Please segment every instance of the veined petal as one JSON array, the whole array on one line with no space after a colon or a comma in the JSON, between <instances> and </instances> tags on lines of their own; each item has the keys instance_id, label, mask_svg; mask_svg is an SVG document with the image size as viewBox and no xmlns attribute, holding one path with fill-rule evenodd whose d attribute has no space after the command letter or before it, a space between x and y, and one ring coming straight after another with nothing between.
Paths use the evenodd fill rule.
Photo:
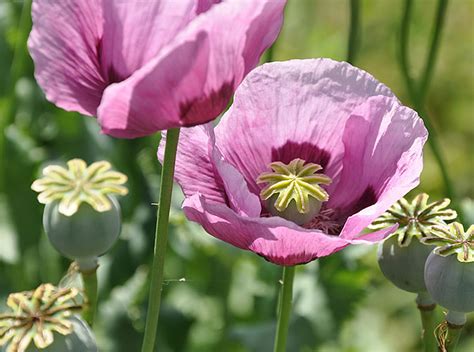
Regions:
<instances>
[{"instance_id":1,"label":"veined petal","mask_svg":"<svg viewBox=\"0 0 474 352\"><path fill-rule=\"evenodd\" d=\"M98 59L98 45L102 36L102 9L100 1L91 0L58 1L44 0L34 0L32 6L32 14L33 26L28 42L29 50L35 64L35 78L45 93L47 99L63 109L70 111L75 111L88 115L95 115L106 83L102 76Z\"/></svg>"},{"instance_id":2,"label":"veined petal","mask_svg":"<svg viewBox=\"0 0 474 352\"><path fill-rule=\"evenodd\" d=\"M269 164L276 161L287 164L298 157L306 162L322 165L324 173L333 179L337 178L342 165L341 161L344 148L342 141L344 126L354 108L364 102L368 97L378 95L392 96L390 90L367 73L348 64L327 59L310 59L308 60L295 60L265 64L252 71L246 78L236 92L233 105L225 114L216 128L216 142L225 159L237 168L245 177L252 192L258 194L263 186L254 183L258 176L267 170Z\"/></svg>"},{"instance_id":3,"label":"veined petal","mask_svg":"<svg viewBox=\"0 0 474 352\"><path fill-rule=\"evenodd\" d=\"M338 251L349 245L350 241L315 230L307 230L279 217L263 218L251 218L239 215L224 204L210 203L202 195L197 194L186 199L183 204L183 209L188 219L200 223L208 233L239 248L252 251L273 263L286 266L306 263L320 257L326 256Z\"/></svg>"},{"instance_id":4,"label":"veined petal","mask_svg":"<svg viewBox=\"0 0 474 352\"><path fill-rule=\"evenodd\" d=\"M175 173L174 177L180 186L185 196L189 197L197 193L202 193L210 202L226 203L227 199L222 181L217 177L215 167L212 161L212 150L213 130L211 124L206 124L190 128L185 128L181 129L176 159ZM158 159L163 162L166 140L166 132L163 132L158 151Z\"/></svg>"},{"instance_id":5,"label":"veined petal","mask_svg":"<svg viewBox=\"0 0 474 352\"><path fill-rule=\"evenodd\" d=\"M213 120L224 110L235 89L248 71L256 65L260 55L275 39L281 26L284 0L230 0L213 6L195 19L167 46L155 57L125 81L111 86L105 91L103 99L98 111L98 116L103 132L117 137L130 138L151 134L157 131L180 126L192 126ZM265 30L265 35L259 36L261 30Z\"/></svg>"},{"instance_id":6,"label":"veined petal","mask_svg":"<svg viewBox=\"0 0 474 352\"><path fill-rule=\"evenodd\" d=\"M338 210L341 217L349 216L341 233L343 238L355 238L360 232L398 200L419 183L419 179L423 165L422 154L423 146L427 138L427 132L422 121L414 111L406 107L401 106L396 100L385 97L373 97L356 109L348 120L344 130L343 141L345 149L341 176L337 184L332 184L327 191L332 195L327 206Z\"/></svg>"},{"instance_id":7,"label":"veined petal","mask_svg":"<svg viewBox=\"0 0 474 352\"><path fill-rule=\"evenodd\" d=\"M196 0L155 0L151 1L129 0L103 0L94 2L102 2L103 12L103 36L100 43L100 51L101 66L103 75L109 83L117 82L127 78L153 58L169 43L176 37L179 32L189 24L196 16Z\"/></svg>"}]
</instances>

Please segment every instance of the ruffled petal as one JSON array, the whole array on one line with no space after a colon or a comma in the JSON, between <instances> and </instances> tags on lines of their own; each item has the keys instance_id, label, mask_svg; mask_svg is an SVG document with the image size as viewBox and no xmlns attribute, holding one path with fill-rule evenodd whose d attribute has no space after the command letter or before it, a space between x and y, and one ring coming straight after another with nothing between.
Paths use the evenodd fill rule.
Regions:
<instances>
[{"instance_id":1,"label":"ruffled petal","mask_svg":"<svg viewBox=\"0 0 474 352\"><path fill-rule=\"evenodd\" d=\"M35 78L45 93L47 99L63 109L70 111L75 111L88 115L95 115L106 83L101 74L98 58L98 47L102 33L102 9L99 1L82 0L66 1L35 0L32 5L32 14L33 26L28 42L29 50L35 64Z\"/></svg>"},{"instance_id":2,"label":"ruffled petal","mask_svg":"<svg viewBox=\"0 0 474 352\"><path fill-rule=\"evenodd\" d=\"M251 218L239 215L231 209L222 204L210 203L202 195L196 194L184 200L183 209L188 219L197 222L203 226L205 230L213 236L239 248L252 251L273 263L286 266L306 263L320 257L327 256L344 248L352 242L335 236L330 236L316 230L306 230L290 222L278 217L264 218Z\"/></svg>"},{"instance_id":3,"label":"ruffled petal","mask_svg":"<svg viewBox=\"0 0 474 352\"><path fill-rule=\"evenodd\" d=\"M109 83L118 82L124 80L158 54L162 48L172 41L180 31L188 25L196 16L196 0L164 0L142 1L131 0L125 1L106 0L102 1L104 22L103 27L103 35L100 45L100 56L103 75Z\"/></svg>"},{"instance_id":4,"label":"ruffled petal","mask_svg":"<svg viewBox=\"0 0 474 352\"><path fill-rule=\"evenodd\" d=\"M197 193L204 195L209 201L223 204L227 204L227 198L223 184L216 173L215 167L212 161L213 137L212 125L207 124L190 128L185 128L181 129L177 151L174 177L181 187L185 196L190 197ZM158 151L158 159L163 162L166 140L166 132L163 132Z\"/></svg>"},{"instance_id":5,"label":"ruffled petal","mask_svg":"<svg viewBox=\"0 0 474 352\"><path fill-rule=\"evenodd\" d=\"M191 22L179 35L154 58L129 78L122 82L111 86L105 91L98 115L103 132L118 137L132 138L151 134L159 130L182 126L192 126L213 120L224 110L235 89L249 70L256 64L260 55L276 38L282 23L284 0L233 0L217 4ZM262 30L266 34L261 38ZM190 56L196 60L189 60Z\"/></svg>"},{"instance_id":6,"label":"ruffled petal","mask_svg":"<svg viewBox=\"0 0 474 352\"><path fill-rule=\"evenodd\" d=\"M344 150L343 165L340 180L329 188L330 198L327 206L334 209L343 217L349 216L340 236L346 238L355 238L369 224L409 191L418 185L423 165L422 152L423 146L427 138L427 132L422 120L418 116L416 112L399 104L396 100L385 97L373 97L356 109L346 123L343 136Z\"/></svg>"},{"instance_id":7,"label":"ruffled petal","mask_svg":"<svg viewBox=\"0 0 474 352\"><path fill-rule=\"evenodd\" d=\"M236 91L233 105L223 117L216 129L216 142L225 159L234 166L244 175L252 192L258 194L261 187L254 182L262 172L267 171L269 163L273 161L289 162L295 158L300 158L306 161L320 164L324 167L323 172L334 179L338 178L344 147L342 141L344 126L354 108L371 96L379 95L392 96L391 91L369 74L346 63L325 59L309 59L270 63L259 67L251 72Z\"/></svg>"},{"instance_id":8,"label":"ruffled petal","mask_svg":"<svg viewBox=\"0 0 474 352\"><path fill-rule=\"evenodd\" d=\"M179 140L175 172L175 179L180 185L185 196L189 197L197 193L201 194L209 201L228 205L239 214L251 217L259 217L261 212L260 199L249 191L243 176L233 167L224 161L214 144L215 140L212 124L207 124L190 128L183 129ZM159 161L163 160L166 141L166 133L162 133L163 137L158 152Z\"/></svg>"}]
</instances>

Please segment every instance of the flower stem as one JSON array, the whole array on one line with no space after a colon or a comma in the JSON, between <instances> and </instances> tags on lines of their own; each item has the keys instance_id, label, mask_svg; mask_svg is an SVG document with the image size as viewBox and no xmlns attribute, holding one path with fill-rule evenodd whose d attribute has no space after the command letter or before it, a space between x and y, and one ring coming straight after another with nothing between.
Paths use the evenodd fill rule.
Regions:
<instances>
[{"instance_id":1,"label":"flower stem","mask_svg":"<svg viewBox=\"0 0 474 352\"><path fill-rule=\"evenodd\" d=\"M274 352L286 352L286 344L292 304L293 283L295 274L295 266L287 266L283 268L283 280L279 299L278 316L277 327L274 345Z\"/></svg>"},{"instance_id":2,"label":"flower stem","mask_svg":"<svg viewBox=\"0 0 474 352\"><path fill-rule=\"evenodd\" d=\"M424 293L419 293L417 299L417 306L420 313L421 320L422 324L422 336L424 347L424 352L435 352L437 349L437 344L434 332L437 326L436 321L436 316L435 311L436 305L429 295L430 294Z\"/></svg>"},{"instance_id":3,"label":"flower stem","mask_svg":"<svg viewBox=\"0 0 474 352\"><path fill-rule=\"evenodd\" d=\"M447 196L452 199L455 205L458 203L457 198L440 146L437 133L429 116L424 109L425 101L433 73L442 30L446 13L447 4L448 0L438 0L438 7L429 50L419 84L412 77L409 70L409 33L413 4L413 0L406 0L401 24L400 53L399 59L402 73L412 104L424 121L430 135L428 142L430 146L440 170Z\"/></svg>"},{"instance_id":4,"label":"flower stem","mask_svg":"<svg viewBox=\"0 0 474 352\"><path fill-rule=\"evenodd\" d=\"M83 281L85 297L85 303L82 315L85 321L92 327L94 322L95 315L97 307L98 297L98 288L97 271L97 267L88 271L81 271L81 274Z\"/></svg>"},{"instance_id":5,"label":"flower stem","mask_svg":"<svg viewBox=\"0 0 474 352\"><path fill-rule=\"evenodd\" d=\"M359 0L350 0L350 26L348 44L347 59L347 63L354 64L358 48L359 40L359 20L360 16L359 7Z\"/></svg>"},{"instance_id":6,"label":"flower stem","mask_svg":"<svg viewBox=\"0 0 474 352\"><path fill-rule=\"evenodd\" d=\"M155 234L154 256L151 273L151 281L146 322L144 338L142 348L142 352L150 352L154 351L155 340L160 309L163 277L164 261L167 244L169 217L173 185L173 181L175 162L179 136L179 128L167 130L166 142L164 158L162 167L160 197L157 215L157 222Z\"/></svg>"}]
</instances>

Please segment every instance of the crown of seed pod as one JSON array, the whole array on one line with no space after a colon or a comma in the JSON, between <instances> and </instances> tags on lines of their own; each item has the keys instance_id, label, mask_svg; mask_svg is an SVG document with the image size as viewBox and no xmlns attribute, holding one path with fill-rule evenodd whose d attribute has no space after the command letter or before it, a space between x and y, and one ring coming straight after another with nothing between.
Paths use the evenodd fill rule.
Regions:
<instances>
[{"instance_id":1,"label":"crown of seed pod","mask_svg":"<svg viewBox=\"0 0 474 352\"><path fill-rule=\"evenodd\" d=\"M455 254L457 255L457 260L461 262L474 262L474 225L471 225L465 232L463 225L457 222L455 222L447 226L434 226L431 231L431 235L422 239L422 243L437 246L434 250L436 254L444 257Z\"/></svg>"},{"instance_id":2,"label":"crown of seed pod","mask_svg":"<svg viewBox=\"0 0 474 352\"><path fill-rule=\"evenodd\" d=\"M75 314L81 311L82 307L78 300L78 290L74 288L58 288L50 284L42 284L36 290L10 294L7 300L7 305L11 311L0 315L0 346L4 346L0 350L8 352L21 352L54 347L57 351L80 351L84 352L97 351L94 338L85 323Z\"/></svg>"},{"instance_id":3,"label":"crown of seed pod","mask_svg":"<svg viewBox=\"0 0 474 352\"><path fill-rule=\"evenodd\" d=\"M445 225L445 222L455 219L457 215L454 210L446 208L450 203L449 199L428 203L429 196L423 193L416 196L411 203L404 198L400 199L385 213L370 226L373 231L398 224L398 228L395 233L378 246L378 260L379 266L385 277L398 287L408 292L421 293L426 291L424 275L425 262L433 247L421 244L419 239L429 236L432 227L438 225Z\"/></svg>"},{"instance_id":4,"label":"crown of seed pod","mask_svg":"<svg viewBox=\"0 0 474 352\"><path fill-rule=\"evenodd\" d=\"M39 192L38 199L40 203L46 204L43 216L43 223L47 236L55 248L65 256L77 261L82 269L88 270L95 266L96 258L109 250L116 241L120 233L121 225L120 207L114 195L127 195L128 191L123 184L128 180L125 174L111 170L110 162L104 161L95 162L89 166L82 160L74 159L67 162L67 168L56 165L51 165L44 168L43 177L35 181L32 185L32 189Z\"/></svg>"},{"instance_id":5,"label":"crown of seed pod","mask_svg":"<svg viewBox=\"0 0 474 352\"><path fill-rule=\"evenodd\" d=\"M439 226L433 227L431 236L423 239L421 242L437 246L428 258L425 267L424 276L427 288L434 300L444 307L451 311L467 313L474 310L474 225L471 225L466 232L463 225L456 221L448 226Z\"/></svg>"},{"instance_id":6,"label":"crown of seed pod","mask_svg":"<svg viewBox=\"0 0 474 352\"><path fill-rule=\"evenodd\" d=\"M112 204L108 196L113 194L124 195L128 194L128 189L122 185L127 182L127 176L119 172L110 170L112 165L106 161L95 162L88 167L84 160L78 159L73 159L67 162L68 168L55 165L46 166L43 170L43 177L34 181L31 187L34 191L39 192L38 201L43 204L49 204L57 200L59 203L58 211L63 215L70 216L77 212L82 202L87 203L94 209L99 212L104 212L112 209Z\"/></svg>"},{"instance_id":7,"label":"crown of seed pod","mask_svg":"<svg viewBox=\"0 0 474 352\"><path fill-rule=\"evenodd\" d=\"M448 208L450 200L446 198L439 201L428 203L429 195L422 193L413 198L411 203L404 198L400 199L396 203L369 226L370 229L377 230L397 224L400 225L393 236L397 236L398 244L403 247L409 246L414 236L420 239L429 236L432 227L438 225L442 225L457 218L457 212Z\"/></svg>"}]
</instances>

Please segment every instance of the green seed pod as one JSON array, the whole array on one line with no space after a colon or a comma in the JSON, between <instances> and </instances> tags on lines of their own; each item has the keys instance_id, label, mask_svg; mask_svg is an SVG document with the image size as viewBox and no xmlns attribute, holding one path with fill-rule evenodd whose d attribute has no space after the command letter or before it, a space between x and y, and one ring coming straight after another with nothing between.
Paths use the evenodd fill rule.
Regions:
<instances>
[{"instance_id":1,"label":"green seed pod","mask_svg":"<svg viewBox=\"0 0 474 352\"><path fill-rule=\"evenodd\" d=\"M437 246L429 257L425 266L425 279L428 290L431 294L434 300L444 307L451 311L463 313L474 311L474 225L471 225L466 232L463 226L459 222L455 222L447 226L436 226L432 228L431 236L423 239L423 243Z\"/></svg>"},{"instance_id":2,"label":"green seed pod","mask_svg":"<svg viewBox=\"0 0 474 352\"><path fill-rule=\"evenodd\" d=\"M43 223L45 231L51 243L61 254L72 259L91 258L97 257L108 251L113 245L119 237L121 226L120 206L115 198L109 197L112 205L110 210L103 212L97 212L92 207L87 204L83 204L79 207L78 211L71 216L62 215L59 211L59 202L54 202L46 205L43 216Z\"/></svg>"},{"instance_id":3,"label":"green seed pod","mask_svg":"<svg viewBox=\"0 0 474 352\"><path fill-rule=\"evenodd\" d=\"M289 220L299 225L303 225L309 223L319 212L322 206L322 202L312 197L309 198L308 203L308 212L304 213L299 212L295 201L290 202L288 206L285 210L281 211L277 210L275 206L275 203L278 197L279 196L275 194L266 201L266 206L268 210L272 215L281 217L285 219Z\"/></svg>"},{"instance_id":4,"label":"green seed pod","mask_svg":"<svg viewBox=\"0 0 474 352\"><path fill-rule=\"evenodd\" d=\"M425 280L428 291L437 303L451 311L462 312L466 313L474 311L474 262L461 262L457 260L456 256L452 255L444 257L432 252L427 260L425 268Z\"/></svg>"},{"instance_id":5,"label":"green seed pod","mask_svg":"<svg viewBox=\"0 0 474 352\"><path fill-rule=\"evenodd\" d=\"M48 237L55 248L62 254L79 262L93 263L97 257L103 254L112 247L119 236L121 225L120 207L113 194L126 195L128 191L123 185L128 179L124 174L111 170L111 164L105 161L96 162L88 166L83 160L74 159L67 162L68 169L54 164L43 168L43 177L35 181L32 185L32 189L39 193L38 198L39 202L46 205L43 217L43 224Z\"/></svg>"},{"instance_id":6,"label":"green seed pod","mask_svg":"<svg viewBox=\"0 0 474 352\"><path fill-rule=\"evenodd\" d=\"M54 341L51 345L43 349L40 349L30 343L30 347L25 352L97 352L98 350L94 337L89 327L82 319L77 316L75 316L70 319L73 327L73 332L68 335L55 334ZM6 348L4 352L8 352Z\"/></svg>"},{"instance_id":7,"label":"green seed pod","mask_svg":"<svg viewBox=\"0 0 474 352\"><path fill-rule=\"evenodd\" d=\"M400 289L410 292L417 293L425 292L426 288L424 280L424 273L425 261L433 248L422 244L415 238L411 240L409 246L400 246L397 237L393 235L383 242L379 244L377 256L379 266L384 276Z\"/></svg>"},{"instance_id":8,"label":"green seed pod","mask_svg":"<svg viewBox=\"0 0 474 352\"><path fill-rule=\"evenodd\" d=\"M307 163L301 159L294 159L288 165L281 162L273 162L268 166L273 170L270 172L264 172L257 178L257 183L263 183L268 184L262 190L260 194L261 199L266 202L266 206L268 210L272 215L281 217L294 222L299 225L309 224L319 212L324 201L328 201L329 197L328 193L319 184L329 185L332 181L331 178L319 172L323 169L320 165L312 163Z\"/></svg>"},{"instance_id":9,"label":"green seed pod","mask_svg":"<svg viewBox=\"0 0 474 352\"><path fill-rule=\"evenodd\" d=\"M7 300L7 305L11 310L0 315L0 352L37 352L41 351L56 352L98 352L94 336L89 327L77 314L83 309L78 300L79 291L74 288L58 288L50 284L42 284L35 290L10 294Z\"/></svg>"},{"instance_id":10,"label":"green seed pod","mask_svg":"<svg viewBox=\"0 0 474 352\"><path fill-rule=\"evenodd\" d=\"M429 235L432 227L454 219L457 215L455 211L447 208L450 203L449 199L428 203L429 196L423 193L418 195L410 202L404 198L399 200L368 227L373 230L380 230L395 225L399 226L392 236L379 245L378 254L379 265L384 275L398 287L406 291L417 293L427 292L424 280L424 268L425 262L433 247L421 244L420 240Z\"/></svg>"}]
</instances>

